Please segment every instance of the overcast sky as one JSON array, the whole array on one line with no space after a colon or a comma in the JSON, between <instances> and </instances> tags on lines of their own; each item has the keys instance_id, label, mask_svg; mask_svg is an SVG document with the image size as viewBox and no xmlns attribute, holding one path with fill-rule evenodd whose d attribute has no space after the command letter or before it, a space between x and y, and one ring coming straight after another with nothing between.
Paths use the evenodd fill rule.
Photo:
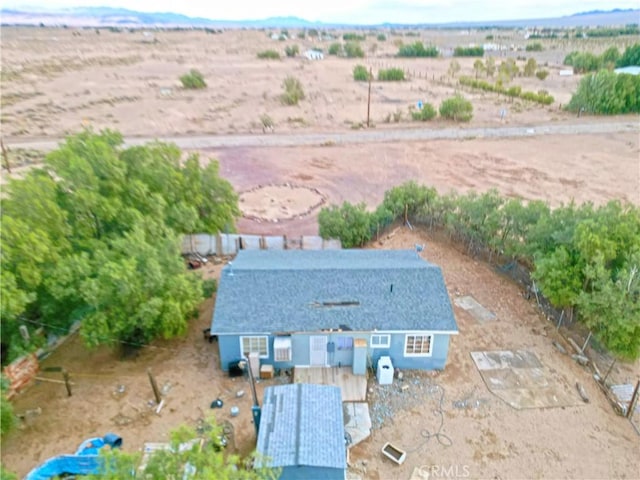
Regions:
<instances>
[{"instance_id":1,"label":"overcast sky","mask_svg":"<svg viewBox=\"0 0 640 480\"><path fill-rule=\"evenodd\" d=\"M639 8L638 0L429 0L322 0L318 1L298 0L196 0L178 2L173 0L4 0L4 8L39 5L49 8L86 6L98 6L121 7L147 12L171 12L214 19L234 20L249 19L260 19L277 16L297 16L311 21L340 22L356 24L369 24L386 22L405 23L435 23L457 21L476 21L555 17L591 10L609 10L615 8Z\"/></svg>"}]
</instances>

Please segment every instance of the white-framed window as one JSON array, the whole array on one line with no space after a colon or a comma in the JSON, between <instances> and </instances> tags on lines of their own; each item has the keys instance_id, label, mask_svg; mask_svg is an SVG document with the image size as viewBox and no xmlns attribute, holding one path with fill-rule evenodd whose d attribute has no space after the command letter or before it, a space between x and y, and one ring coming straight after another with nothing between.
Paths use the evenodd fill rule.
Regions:
<instances>
[{"instance_id":1,"label":"white-framed window","mask_svg":"<svg viewBox=\"0 0 640 480\"><path fill-rule=\"evenodd\" d=\"M274 361L279 362L290 362L292 359L292 348L291 337L285 336L275 337L273 346L274 350Z\"/></svg>"},{"instance_id":2,"label":"white-framed window","mask_svg":"<svg viewBox=\"0 0 640 480\"><path fill-rule=\"evenodd\" d=\"M240 343L241 351L244 356L247 356L251 353L258 353L261 358L268 358L268 336L240 336Z\"/></svg>"},{"instance_id":3,"label":"white-framed window","mask_svg":"<svg viewBox=\"0 0 640 480\"><path fill-rule=\"evenodd\" d=\"M407 334L405 337L405 345L404 352L405 356L431 356L432 335L425 335Z\"/></svg>"},{"instance_id":4,"label":"white-framed window","mask_svg":"<svg viewBox=\"0 0 640 480\"><path fill-rule=\"evenodd\" d=\"M390 334L372 334L371 339L371 348L390 348Z\"/></svg>"},{"instance_id":5,"label":"white-framed window","mask_svg":"<svg viewBox=\"0 0 640 480\"><path fill-rule=\"evenodd\" d=\"M353 348L353 338L351 337L338 337L335 339L335 343L337 350L352 350Z\"/></svg>"}]
</instances>

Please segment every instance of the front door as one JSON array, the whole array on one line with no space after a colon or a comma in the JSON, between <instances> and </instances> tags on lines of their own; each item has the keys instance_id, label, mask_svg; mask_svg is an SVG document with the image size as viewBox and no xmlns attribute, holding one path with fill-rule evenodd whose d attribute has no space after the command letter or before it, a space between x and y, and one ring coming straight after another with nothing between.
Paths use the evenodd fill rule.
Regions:
<instances>
[{"instance_id":1,"label":"front door","mask_svg":"<svg viewBox=\"0 0 640 480\"><path fill-rule=\"evenodd\" d=\"M327 358L327 336L310 336L310 366L326 366L327 364L326 360Z\"/></svg>"}]
</instances>

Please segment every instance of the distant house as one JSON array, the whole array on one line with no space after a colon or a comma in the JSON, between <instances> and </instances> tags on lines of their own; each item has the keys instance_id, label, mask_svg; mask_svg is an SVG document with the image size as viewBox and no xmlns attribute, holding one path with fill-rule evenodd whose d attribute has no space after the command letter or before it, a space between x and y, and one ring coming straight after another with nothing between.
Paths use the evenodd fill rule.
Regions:
<instances>
[{"instance_id":1,"label":"distant house","mask_svg":"<svg viewBox=\"0 0 640 480\"><path fill-rule=\"evenodd\" d=\"M259 365L272 365L277 369L288 369L295 366L352 366L354 374L364 374L367 366L374 367L381 356L390 356L394 367L406 369L439 370L445 368L450 336L459 333L440 267L425 261L413 250L241 250L232 262L224 267L219 284L210 333L218 337L219 356L222 369L226 371L244 357L259 357Z\"/></svg>"},{"instance_id":2,"label":"distant house","mask_svg":"<svg viewBox=\"0 0 640 480\"><path fill-rule=\"evenodd\" d=\"M322 60L324 57L323 53L317 50L308 50L304 52L304 55L307 59L312 60Z\"/></svg>"},{"instance_id":3,"label":"distant house","mask_svg":"<svg viewBox=\"0 0 640 480\"><path fill-rule=\"evenodd\" d=\"M257 450L261 457L266 458L268 466L281 469L280 480L304 480L308 479L345 480L347 467L344 423L340 387L295 383L286 385L272 386L265 389L258 435Z\"/></svg>"}]
</instances>

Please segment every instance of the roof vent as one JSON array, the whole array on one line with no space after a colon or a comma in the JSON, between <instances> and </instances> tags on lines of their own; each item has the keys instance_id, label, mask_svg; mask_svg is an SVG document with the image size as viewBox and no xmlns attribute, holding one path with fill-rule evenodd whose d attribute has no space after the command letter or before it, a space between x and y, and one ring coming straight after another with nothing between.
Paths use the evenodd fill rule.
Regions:
<instances>
[{"instance_id":1,"label":"roof vent","mask_svg":"<svg viewBox=\"0 0 640 480\"><path fill-rule=\"evenodd\" d=\"M228 263L228 276L232 276L234 275L233 270L233 264L230 260Z\"/></svg>"}]
</instances>

